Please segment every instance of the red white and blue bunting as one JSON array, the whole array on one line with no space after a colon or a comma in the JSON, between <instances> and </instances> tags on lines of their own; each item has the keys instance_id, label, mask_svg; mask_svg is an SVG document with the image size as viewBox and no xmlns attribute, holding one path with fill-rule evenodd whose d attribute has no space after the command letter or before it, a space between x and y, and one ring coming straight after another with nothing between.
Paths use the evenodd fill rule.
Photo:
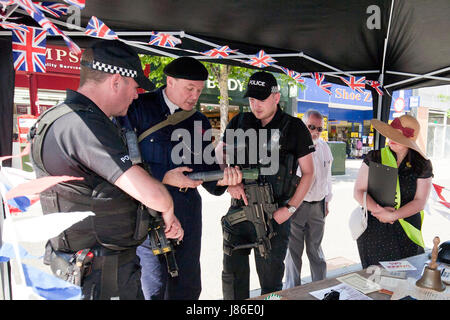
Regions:
<instances>
[{"instance_id":1,"label":"red white and blue bunting","mask_svg":"<svg viewBox=\"0 0 450 320\"><path fill-rule=\"evenodd\" d=\"M149 51L155 54L177 58L176 50L191 53L191 56L200 60L215 59L229 59L258 68L277 68L301 85L305 83L304 77L309 77L314 80L315 84L325 92L331 95L331 83L326 83L326 77L337 77L346 85L354 91L361 92L366 89L366 85L372 88L381 96L383 92L382 86L378 81L366 80L366 76L358 77L354 76L357 72L349 72L341 71L302 53L282 54L270 54L262 50L254 54L245 54L233 49L226 45L220 45L189 35L182 31L178 32L168 32L152 31L148 33L150 37L148 42L127 41L120 38L120 33L116 33L98 18L93 16L85 28L76 28L89 36L106 39L117 39L126 43ZM35 19L48 34L62 36L71 51L81 53L80 48L51 21L43 14L45 13L55 18L59 18L67 13L69 6L73 5L82 10L85 5L85 0L64 0L65 3L47 2L34 2L30 0L0 0L0 4L4 9L9 6L15 5L25 10L29 15ZM296 57L294 56L312 61L330 69L330 72L322 72L302 73L276 64L276 57ZM182 37L211 47L211 49L201 52L180 48ZM20 30L24 33L29 27L8 21L9 17L0 17L0 27L11 30ZM175 53L160 50L156 48L172 49Z\"/></svg>"}]
</instances>

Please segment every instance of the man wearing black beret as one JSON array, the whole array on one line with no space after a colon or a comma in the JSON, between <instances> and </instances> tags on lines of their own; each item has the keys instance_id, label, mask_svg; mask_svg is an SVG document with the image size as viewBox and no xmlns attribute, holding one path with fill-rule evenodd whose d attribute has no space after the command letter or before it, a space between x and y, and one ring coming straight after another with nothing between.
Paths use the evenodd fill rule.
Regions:
<instances>
[{"instance_id":1,"label":"man wearing black beret","mask_svg":"<svg viewBox=\"0 0 450 320\"><path fill-rule=\"evenodd\" d=\"M229 167L224 169L224 177L221 181L205 182L192 180L183 173L221 170L216 163L208 164L203 161L196 161L211 142L202 136L211 126L206 116L194 109L200 96L208 76L207 69L198 61L190 57L182 57L172 61L163 69L167 77L166 85L152 92L140 94L130 107L127 117L117 118L121 124L135 131L139 137L139 145L143 160L149 167L153 176L165 184L174 200L174 211L185 232L183 242L175 247L175 256L178 267L178 276L172 277L168 275L165 258L161 256L154 256L148 238L138 249L142 270L141 282L146 299L182 299L195 300L199 298L201 291L200 256L202 225L202 204L200 195L196 188L201 185L212 194L219 195L225 192L226 186L239 184L243 176L238 169ZM175 124L168 124L164 121L170 116L177 115L179 111L186 115L182 121ZM183 161L176 161L172 151L181 143L186 151L182 156ZM179 141L172 138L174 132L186 132L190 139ZM201 147L201 151L195 148L195 137L201 137L197 142Z\"/></svg>"},{"instance_id":2,"label":"man wearing black beret","mask_svg":"<svg viewBox=\"0 0 450 320\"><path fill-rule=\"evenodd\" d=\"M120 129L111 121L112 117L125 115L131 102L137 98L137 87L152 91L154 86L143 73L138 55L131 47L117 40L105 40L96 42L84 52L81 58L80 83L77 91L67 90L66 101L42 114L31 132L32 161L37 177L66 175L80 177L84 179L59 184L41 193L40 200L44 214L57 212L92 211L96 214L73 225L47 242L44 263L50 264L52 271L59 277L81 286L84 300L130 299L144 299L140 283L140 267L136 249L147 237L148 219L138 208L140 202L153 209L161 212L166 225L166 237L182 240L183 231L173 211L173 200L164 185L149 175L145 170L131 162L129 152Z\"/></svg>"}]
</instances>

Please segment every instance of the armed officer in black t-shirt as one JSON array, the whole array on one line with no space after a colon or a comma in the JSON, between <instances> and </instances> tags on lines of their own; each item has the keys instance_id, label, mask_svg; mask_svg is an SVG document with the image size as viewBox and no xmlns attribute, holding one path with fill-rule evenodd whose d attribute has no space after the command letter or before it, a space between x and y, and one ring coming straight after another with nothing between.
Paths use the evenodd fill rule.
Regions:
<instances>
[{"instance_id":1,"label":"armed officer in black t-shirt","mask_svg":"<svg viewBox=\"0 0 450 320\"><path fill-rule=\"evenodd\" d=\"M237 186L229 186L228 191L232 197L231 207L222 220L224 242L223 247L224 251L222 280L224 300L249 298L249 255L252 248L255 248L255 261L261 287L261 294L282 290L282 280L284 273L284 263L289 237L289 218L301 204L311 185L314 169L311 153L315 151L311 135L302 121L283 112L279 106L280 95L277 82L272 74L265 72L257 72L250 77L245 97L249 98L251 112L238 114L230 122L216 150L217 155L229 164L238 165L243 169L259 169L259 177L255 180L247 179ZM300 181L296 174L299 164L303 175Z\"/></svg>"},{"instance_id":2,"label":"armed officer in black t-shirt","mask_svg":"<svg viewBox=\"0 0 450 320\"><path fill-rule=\"evenodd\" d=\"M146 239L148 227L148 213L143 205L162 213L167 237L182 240L183 230L173 211L173 201L165 187L138 165L133 165L122 131L111 121L111 117L125 115L131 102L138 97L137 92L138 87L148 90L154 89L154 85L144 76L138 55L131 47L117 40L103 40L97 42L83 53L81 60L80 85L77 91L68 90L66 100L61 104L49 110L40 117L30 136L32 140L32 163L38 177L67 175L85 178L80 181L62 183L42 193L40 197L43 213L82 211L93 211L95 215L75 224L47 243L44 263L50 264L53 272L59 277L81 286L84 299L144 299L140 282L140 267L135 248Z\"/></svg>"}]
</instances>

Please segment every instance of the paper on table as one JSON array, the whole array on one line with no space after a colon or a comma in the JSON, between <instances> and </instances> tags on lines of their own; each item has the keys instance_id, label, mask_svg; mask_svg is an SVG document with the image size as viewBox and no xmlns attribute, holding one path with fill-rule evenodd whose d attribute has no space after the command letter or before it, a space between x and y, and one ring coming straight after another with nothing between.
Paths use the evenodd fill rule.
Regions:
<instances>
[{"instance_id":1,"label":"paper on table","mask_svg":"<svg viewBox=\"0 0 450 320\"><path fill-rule=\"evenodd\" d=\"M363 294L357 290L356 290L352 287L344 283L340 284L332 287L312 292L309 292L309 294L320 300L324 299L325 294L331 291L332 290L338 291L340 293L339 300L373 300L373 299Z\"/></svg>"},{"instance_id":2,"label":"paper on table","mask_svg":"<svg viewBox=\"0 0 450 320\"><path fill-rule=\"evenodd\" d=\"M407 281L402 281L396 288L390 300L398 300L408 295L416 299L421 300L450 300L450 288L448 285L443 292L439 292L434 290L417 287L415 283L416 283L417 279L412 278L408 278Z\"/></svg>"},{"instance_id":3,"label":"paper on table","mask_svg":"<svg viewBox=\"0 0 450 320\"><path fill-rule=\"evenodd\" d=\"M441 278L443 282L450 285L450 268L448 268L444 267L441 272Z\"/></svg>"},{"instance_id":4,"label":"paper on table","mask_svg":"<svg viewBox=\"0 0 450 320\"><path fill-rule=\"evenodd\" d=\"M384 289L388 290L392 292L403 282L408 281L405 279L400 279L396 278L388 277L381 276L380 279L379 285Z\"/></svg>"},{"instance_id":5,"label":"paper on table","mask_svg":"<svg viewBox=\"0 0 450 320\"><path fill-rule=\"evenodd\" d=\"M335 278L339 281L345 283L349 285L355 289L365 294L366 294L380 290L381 288L378 284L356 273L352 273L341 277Z\"/></svg>"},{"instance_id":6,"label":"paper on table","mask_svg":"<svg viewBox=\"0 0 450 320\"><path fill-rule=\"evenodd\" d=\"M405 261L381 261L379 262L386 270L391 271L403 271L416 270L416 266L415 268L409 261L403 260Z\"/></svg>"}]
</instances>

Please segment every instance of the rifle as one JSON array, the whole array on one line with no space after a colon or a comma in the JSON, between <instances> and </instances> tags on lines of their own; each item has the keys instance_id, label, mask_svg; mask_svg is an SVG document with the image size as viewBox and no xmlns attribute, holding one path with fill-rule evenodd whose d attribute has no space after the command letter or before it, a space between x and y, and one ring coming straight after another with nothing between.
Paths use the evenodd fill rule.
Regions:
<instances>
[{"instance_id":1,"label":"rifle","mask_svg":"<svg viewBox=\"0 0 450 320\"><path fill-rule=\"evenodd\" d=\"M201 180L205 182L216 181L220 180L222 179L224 175L224 171L220 170L217 170L213 171L198 172L188 173L187 175L188 177L193 180ZM243 179L257 179L259 175L259 171L256 167L255 169L242 169Z\"/></svg>"},{"instance_id":2,"label":"rifle","mask_svg":"<svg viewBox=\"0 0 450 320\"><path fill-rule=\"evenodd\" d=\"M167 238L164 232L165 228L165 224L160 213L154 210L147 207L147 211L148 211L150 215L149 226L148 230L149 238L150 243L153 254L156 256L163 254L165 257L169 274L173 277L178 277L178 268L175 257L174 253L175 251L174 247L178 242Z\"/></svg>"},{"instance_id":3,"label":"rifle","mask_svg":"<svg viewBox=\"0 0 450 320\"><path fill-rule=\"evenodd\" d=\"M270 184L252 184L245 185L245 191L248 201L248 206L243 206L239 208L230 210L222 219L222 223L226 222L231 226L246 221L248 221L252 223L255 229L256 235L256 242L252 243L236 245L230 244L229 246L224 244L224 252L229 255L235 250L250 248L257 248L261 256L265 259L269 256L271 249L270 239L276 235L272 225L273 213L277 210L278 206L273 197L273 192ZM225 241L228 237L224 231Z\"/></svg>"},{"instance_id":4,"label":"rifle","mask_svg":"<svg viewBox=\"0 0 450 320\"><path fill-rule=\"evenodd\" d=\"M165 228L165 224L160 212L157 211L145 206L145 207L149 214L149 219L148 232L152 253L156 256L163 254L165 257L169 274L173 277L178 277L178 266L176 262L175 253L174 255L175 249L174 248L178 241L172 240L167 238L164 232ZM126 130L125 133L130 158L133 164L139 165L143 166L146 171L150 173L151 171L147 164L143 162L141 157L136 134L133 130Z\"/></svg>"}]
</instances>

